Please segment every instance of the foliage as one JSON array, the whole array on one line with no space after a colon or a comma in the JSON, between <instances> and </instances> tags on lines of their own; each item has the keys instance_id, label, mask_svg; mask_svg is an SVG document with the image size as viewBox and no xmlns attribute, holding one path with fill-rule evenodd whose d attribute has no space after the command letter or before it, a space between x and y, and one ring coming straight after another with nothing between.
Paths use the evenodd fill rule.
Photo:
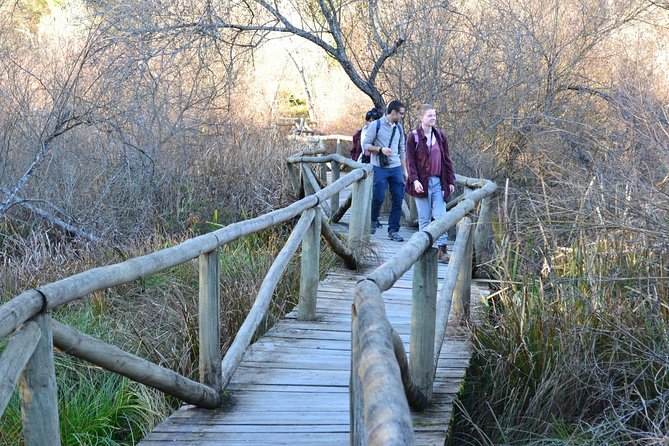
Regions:
<instances>
[{"instance_id":1,"label":"foliage","mask_svg":"<svg viewBox=\"0 0 669 446\"><path fill-rule=\"evenodd\" d=\"M55 357L61 439L63 445L127 445L137 443L165 414L165 406L164 397L161 393L132 382L126 378L106 371L63 353L56 353ZM0 445L11 446L23 444L21 416L18 395L16 391L0 422ZM95 318L89 310L82 308L73 310L59 311L65 320L80 328L86 327L96 332L101 337L107 337L111 327L109 322Z\"/></svg>"}]
</instances>

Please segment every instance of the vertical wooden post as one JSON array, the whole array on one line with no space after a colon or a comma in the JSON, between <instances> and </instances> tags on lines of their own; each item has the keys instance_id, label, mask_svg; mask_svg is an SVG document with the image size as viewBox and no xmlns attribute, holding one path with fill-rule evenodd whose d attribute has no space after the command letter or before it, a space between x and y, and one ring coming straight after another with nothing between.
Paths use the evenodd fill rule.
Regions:
<instances>
[{"instance_id":1,"label":"vertical wooden post","mask_svg":"<svg viewBox=\"0 0 669 446\"><path fill-rule=\"evenodd\" d=\"M220 280L219 249L199 255L199 366L200 382L220 392L222 389L220 338Z\"/></svg>"},{"instance_id":2,"label":"vertical wooden post","mask_svg":"<svg viewBox=\"0 0 669 446\"><path fill-rule=\"evenodd\" d=\"M321 184L323 188L327 186L328 182L327 181L327 163L323 162L321 162L319 167L320 177ZM319 147L321 151L321 155L325 154L326 150L322 138L319 142Z\"/></svg>"},{"instance_id":3,"label":"vertical wooden post","mask_svg":"<svg viewBox=\"0 0 669 446\"><path fill-rule=\"evenodd\" d=\"M60 446L60 437L58 407L51 324L51 317L47 314L43 313L38 315L33 319L41 330L41 336L33 354L27 364L19 381L25 446L31 446L51 445Z\"/></svg>"},{"instance_id":4,"label":"vertical wooden post","mask_svg":"<svg viewBox=\"0 0 669 446\"><path fill-rule=\"evenodd\" d=\"M373 185L374 179L373 170L368 173L368 174L364 181L363 187L365 191L365 200L366 204L364 212L363 235L363 241L369 242L371 234L370 235L371 221L371 213L373 193Z\"/></svg>"},{"instance_id":5,"label":"vertical wooden post","mask_svg":"<svg viewBox=\"0 0 669 446\"><path fill-rule=\"evenodd\" d=\"M331 163L331 184L338 180L340 177L340 165L338 161L333 160ZM330 202L331 215L335 214L339 207L339 202L340 198L339 191L331 197ZM336 154L341 155L341 140L337 138L336 150Z\"/></svg>"},{"instance_id":6,"label":"vertical wooden post","mask_svg":"<svg viewBox=\"0 0 669 446\"><path fill-rule=\"evenodd\" d=\"M371 176L369 174L366 179L360 180L353 184L352 195L351 214L349 224L349 247L352 251L357 261L359 261L362 253L362 243L365 232L365 225L367 225L367 231L369 231L369 227L367 214L369 214L367 184L366 180Z\"/></svg>"},{"instance_id":7,"label":"vertical wooden post","mask_svg":"<svg viewBox=\"0 0 669 446\"><path fill-rule=\"evenodd\" d=\"M300 292L297 319L301 321L310 321L315 319L316 311L318 285L320 280L320 244L321 222L321 209L316 206L314 217L302 241L301 257Z\"/></svg>"},{"instance_id":8,"label":"vertical wooden post","mask_svg":"<svg viewBox=\"0 0 669 446\"><path fill-rule=\"evenodd\" d=\"M438 284L437 261L437 249L429 247L413 266L412 305L410 339L410 348L409 369L412 380L431 401L434 376L434 353L437 292Z\"/></svg>"},{"instance_id":9,"label":"vertical wooden post","mask_svg":"<svg viewBox=\"0 0 669 446\"><path fill-rule=\"evenodd\" d=\"M469 317L470 310L471 290L472 266L473 244L474 226L471 222L470 218L465 217L457 225L469 225L469 230L462 231L467 237L467 242L461 265L459 270L454 289L453 294L451 311L453 315L453 319L462 322Z\"/></svg>"},{"instance_id":10,"label":"vertical wooden post","mask_svg":"<svg viewBox=\"0 0 669 446\"><path fill-rule=\"evenodd\" d=\"M288 173L295 192L298 197L302 196L303 191L300 179L293 164L288 163L287 166ZM301 169L298 169L300 175L301 173Z\"/></svg>"},{"instance_id":11,"label":"vertical wooden post","mask_svg":"<svg viewBox=\"0 0 669 446\"><path fill-rule=\"evenodd\" d=\"M481 202L480 210L474 235L474 251L476 258L476 263L479 264L485 263L490 257L488 246L491 234L491 220L492 216L491 211L491 205L490 198L484 198Z\"/></svg>"},{"instance_id":12,"label":"vertical wooden post","mask_svg":"<svg viewBox=\"0 0 669 446\"><path fill-rule=\"evenodd\" d=\"M355 304L352 304L352 311L351 340L351 369L349 386L350 440L350 445L355 446L360 446L366 444L365 428L362 418L362 386L359 374L360 360L360 348L357 330L357 314Z\"/></svg>"}]
</instances>

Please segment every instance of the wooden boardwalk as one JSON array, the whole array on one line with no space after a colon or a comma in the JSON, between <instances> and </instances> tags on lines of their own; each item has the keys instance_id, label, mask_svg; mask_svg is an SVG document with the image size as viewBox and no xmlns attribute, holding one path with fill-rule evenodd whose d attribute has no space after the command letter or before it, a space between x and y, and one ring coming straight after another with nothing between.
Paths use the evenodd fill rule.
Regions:
<instances>
[{"instance_id":1,"label":"wooden boardwalk","mask_svg":"<svg viewBox=\"0 0 669 446\"><path fill-rule=\"evenodd\" d=\"M377 258L365 269L354 272L342 268L329 273L318 287L317 321L306 322L296 321L296 310L290 313L247 350L227 389L229 394L226 406L218 410L205 410L185 405L161 424L139 444L145 446L176 445L349 445L349 394L352 292L357 281L395 253L402 243L388 241L385 224L372 238ZM452 402L460 388L469 362L470 351L467 337L450 333L444 342L435 381L433 405L425 411L412 413L418 445L443 445L452 415ZM383 294L388 319L404 341L405 347L409 353L412 274L411 269L392 288ZM472 304L488 292L472 283ZM440 285L448 266L439 264ZM402 233L407 240L414 231L402 227Z\"/></svg>"}]
</instances>

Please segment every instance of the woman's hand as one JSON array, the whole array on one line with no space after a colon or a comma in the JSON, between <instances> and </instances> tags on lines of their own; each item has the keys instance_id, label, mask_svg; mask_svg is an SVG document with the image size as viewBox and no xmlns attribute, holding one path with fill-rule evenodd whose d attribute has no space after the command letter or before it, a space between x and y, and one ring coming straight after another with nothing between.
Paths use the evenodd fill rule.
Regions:
<instances>
[{"instance_id":1,"label":"woman's hand","mask_svg":"<svg viewBox=\"0 0 669 446\"><path fill-rule=\"evenodd\" d=\"M413 184L414 184L414 189L416 193L423 193L424 191L423 187L419 180L415 180Z\"/></svg>"}]
</instances>

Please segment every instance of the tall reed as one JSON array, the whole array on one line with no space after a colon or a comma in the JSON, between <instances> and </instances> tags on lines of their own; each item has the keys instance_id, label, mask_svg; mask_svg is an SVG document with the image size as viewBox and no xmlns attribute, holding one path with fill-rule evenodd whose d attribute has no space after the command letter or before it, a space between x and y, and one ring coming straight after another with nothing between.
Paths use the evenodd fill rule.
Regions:
<instances>
[{"instance_id":1,"label":"tall reed","mask_svg":"<svg viewBox=\"0 0 669 446\"><path fill-rule=\"evenodd\" d=\"M660 445L669 442L669 235L659 226L633 225L623 212L615 212L615 222L591 222L575 208L561 222L554 213L514 213L511 219L501 206L497 243L498 255L493 268L501 281L501 287L487 303L489 317L475 328L473 339L474 356L468 380L462 395L450 444L492 445L497 444L563 444ZM548 197L528 197L526 208L537 209ZM665 210L659 202L654 208L659 221L669 223ZM642 207L629 201L628 216L632 206Z\"/></svg>"}]
</instances>

